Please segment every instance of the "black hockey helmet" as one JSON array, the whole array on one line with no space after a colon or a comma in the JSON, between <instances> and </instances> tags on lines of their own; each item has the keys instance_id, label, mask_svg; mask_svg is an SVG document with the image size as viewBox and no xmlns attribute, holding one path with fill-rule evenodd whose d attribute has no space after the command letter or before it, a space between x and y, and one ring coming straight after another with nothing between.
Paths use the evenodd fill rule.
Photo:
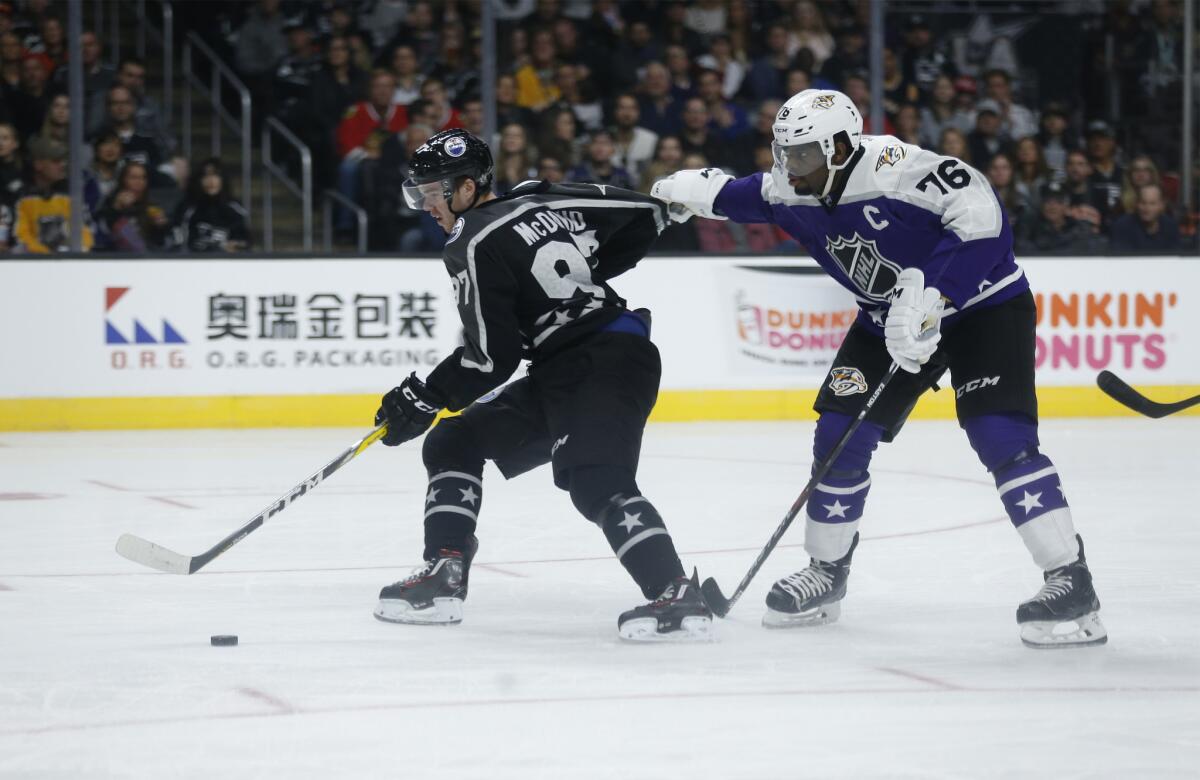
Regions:
<instances>
[{"instance_id":1,"label":"black hockey helmet","mask_svg":"<svg viewBox=\"0 0 1200 780\"><path fill-rule=\"evenodd\" d=\"M449 204L455 190L463 178L470 178L477 186L476 199L489 190L493 179L494 163L490 149L484 141L462 129L452 129L438 132L415 150L409 163L409 176L403 186L404 198L411 209L423 210L426 198L440 194Z\"/></svg>"}]
</instances>

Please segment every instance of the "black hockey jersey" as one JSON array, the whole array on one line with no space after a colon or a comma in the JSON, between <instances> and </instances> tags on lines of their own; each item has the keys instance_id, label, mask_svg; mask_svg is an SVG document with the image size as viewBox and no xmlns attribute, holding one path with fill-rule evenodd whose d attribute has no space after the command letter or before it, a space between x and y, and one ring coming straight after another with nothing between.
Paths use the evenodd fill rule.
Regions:
<instances>
[{"instance_id":1,"label":"black hockey jersey","mask_svg":"<svg viewBox=\"0 0 1200 780\"><path fill-rule=\"evenodd\" d=\"M524 357L532 361L612 322L625 310L625 303L606 282L634 266L644 256L668 222L665 204L648 196L607 185L526 182L507 195L471 209L456 221L445 245L444 258L463 325L463 344L431 372L426 383L453 410L461 409L508 379Z\"/></svg>"}]
</instances>

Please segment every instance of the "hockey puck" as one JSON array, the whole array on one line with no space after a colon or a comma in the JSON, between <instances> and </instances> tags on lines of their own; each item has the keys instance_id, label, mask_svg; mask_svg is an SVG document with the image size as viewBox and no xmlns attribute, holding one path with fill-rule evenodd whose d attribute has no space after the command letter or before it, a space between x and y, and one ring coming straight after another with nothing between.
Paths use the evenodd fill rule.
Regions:
<instances>
[{"instance_id":1,"label":"hockey puck","mask_svg":"<svg viewBox=\"0 0 1200 780\"><path fill-rule=\"evenodd\" d=\"M210 637L210 642L212 646L234 646L238 645L238 637L235 635L215 635Z\"/></svg>"}]
</instances>

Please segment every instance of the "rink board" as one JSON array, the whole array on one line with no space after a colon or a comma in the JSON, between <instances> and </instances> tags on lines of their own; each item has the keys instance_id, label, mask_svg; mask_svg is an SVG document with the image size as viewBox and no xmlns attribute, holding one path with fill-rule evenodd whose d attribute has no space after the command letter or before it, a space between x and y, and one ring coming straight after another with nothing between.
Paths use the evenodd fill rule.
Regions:
<instances>
[{"instance_id":1,"label":"rink board","mask_svg":"<svg viewBox=\"0 0 1200 780\"><path fill-rule=\"evenodd\" d=\"M436 259L318 259L13 261L0 264L0 318L4 368L0 375L0 430L62 430L205 427L334 426L369 424L380 394L410 372L423 376L460 342L459 316L445 267ZM806 258L652 258L613 284L633 307L646 306L654 311L654 338L663 356L663 387L653 419L667 421L805 419L855 311L853 299ZM1108 368L1160 401L1200 392L1200 265L1193 258L1031 259L1023 263L1039 299L1038 376L1041 414L1048 417L1129 415L1094 387L1095 373ZM919 418L950 418L954 415L953 389L924 397L915 414Z\"/></svg>"}]
</instances>

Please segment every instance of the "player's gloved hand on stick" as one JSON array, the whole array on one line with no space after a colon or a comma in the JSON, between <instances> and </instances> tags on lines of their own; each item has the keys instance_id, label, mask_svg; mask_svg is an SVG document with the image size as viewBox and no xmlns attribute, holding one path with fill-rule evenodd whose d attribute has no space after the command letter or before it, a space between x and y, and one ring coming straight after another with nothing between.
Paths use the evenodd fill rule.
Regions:
<instances>
[{"instance_id":1,"label":"player's gloved hand on stick","mask_svg":"<svg viewBox=\"0 0 1200 780\"><path fill-rule=\"evenodd\" d=\"M388 446L396 446L419 436L429 429L443 405L433 392L413 373L399 385L383 396L380 409L376 413L375 422L377 426L387 421L388 431L379 441Z\"/></svg>"},{"instance_id":2,"label":"player's gloved hand on stick","mask_svg":"<svg viewBox=\"0 0 1200 780\"><path fill-rule=\"evenodd\" d=\"M944 301L939 291L934 287L925 288L923 271L916 268L907 268L902 271L890 296L891 302L884 329L886 346L890 355L903 370L916 374L935 352L941 339L940 323L944 307Z\"/></svg>"},{"instance_id":3,"label":"player's gloved hand on stick","mask_svg":"<svg viewBox=\"0 0 1200 780\"><path fill-rule=\"evenodd\" d=\"M713 202L727 182L734 178L716 168L682 170L654 183L651 190L651 195L670 204L668 210L673 221L685 222L694 215L712 219L728 219L713 212Z\"/></svg>"}]
</instances>

